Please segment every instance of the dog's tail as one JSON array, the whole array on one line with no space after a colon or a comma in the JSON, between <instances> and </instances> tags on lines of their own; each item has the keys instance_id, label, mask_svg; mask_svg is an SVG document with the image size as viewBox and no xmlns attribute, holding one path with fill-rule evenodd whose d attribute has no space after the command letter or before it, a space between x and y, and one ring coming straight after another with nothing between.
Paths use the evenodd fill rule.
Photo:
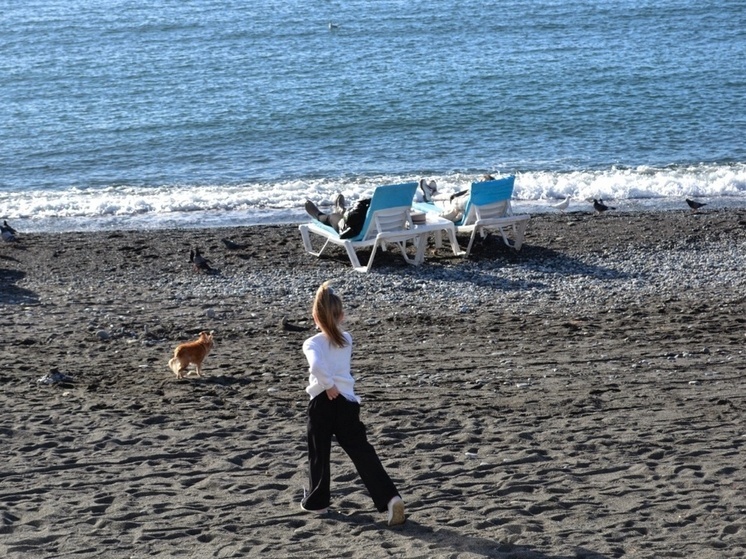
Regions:
<instances>
[{"instance_id":1,"label":"dog's tail","mask_svg":"<svg viewBox=\"0 0 746 559\"><path fill-rule=\"evenodd\" d=\"M174 357L169 360L168 365L174 374L178 374L177 369L178 368L179 364L178 360Z\"/></svg>"}]
</instances>

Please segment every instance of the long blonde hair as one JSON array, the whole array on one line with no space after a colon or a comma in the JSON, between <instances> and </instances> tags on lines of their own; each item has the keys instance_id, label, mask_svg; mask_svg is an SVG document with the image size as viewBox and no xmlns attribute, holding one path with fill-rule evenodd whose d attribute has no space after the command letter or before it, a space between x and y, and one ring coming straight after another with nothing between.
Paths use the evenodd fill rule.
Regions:
<instances>
[{"instance_id":1,"label":"long blonde hair","mask_svg":"<svg viewBox=\"0 0 746 559\"><path fill-rule=\"evenodd\" d=\"M313 306L313 315L316 322L319 327L333 345L340 348L346 346L347 342L340 327L340 323L344 315L341 298L334 293L328 281L322 284L317 290Z\"/></svg>"}]
</instances>

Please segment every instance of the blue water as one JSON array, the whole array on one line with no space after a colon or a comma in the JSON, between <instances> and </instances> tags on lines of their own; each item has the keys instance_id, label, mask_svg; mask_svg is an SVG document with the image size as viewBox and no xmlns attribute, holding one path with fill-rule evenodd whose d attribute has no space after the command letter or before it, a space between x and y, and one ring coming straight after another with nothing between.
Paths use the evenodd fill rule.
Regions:
<instances>
[{"instance_id":1,"label":"blue water","mask_svg":"<svg viewBox=\"0 0 746 559\"><path fill-rule=\"evenodd\" d=\"M741 0L708 1L456 0L361 1L129 0L0 0L0 217L25 230L61 230L141 226L160 227L301 221L305 197L328 203L339 190L351 198L366 195L378 184L433 177L443 192L461 189L485 172L516 175L516 202L536 212L569 194L577 209L590 209L585 198L600 197L631 208L647 204L676 207L689 195L716 205L746 204L746 3Z\"/></svg>"}]
</instances>

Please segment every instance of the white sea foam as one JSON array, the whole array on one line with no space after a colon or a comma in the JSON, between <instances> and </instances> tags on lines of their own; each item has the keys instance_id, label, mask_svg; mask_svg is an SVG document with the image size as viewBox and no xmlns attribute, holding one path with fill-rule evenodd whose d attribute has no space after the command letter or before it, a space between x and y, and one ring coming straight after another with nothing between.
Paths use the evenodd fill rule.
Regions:
<instances>
[{"instance_id":1,"label":"white sea foam","mask_svg":"<svg viewBox=\"0 0 746 559\"><path fill-rule=\"evenodd\" d=\"M303 203L308 198L323 206L330 205L340 191L350 201L370 195L377 185L419 180L417 176L380 176L343 179L298 179L269 183L250 183L230 185L174 185L155 187L112 186L101 188L74 188L60 191L28 190L21 192L0 192L0 217L11 220L27 231L47 231L78 229L103 229L135 227L157 227L243 225L296 222L305 219ZM518 208L532 212L549 211L550 205L570 194L574 202L571 207L587 209L585 200L599 198L632 208L645 206L663 208L682 201L687 196L727 205L746 204L746 165L703 165L689 167L653 168L647 167L565 172L517 172L514 197ZM481 177L475 173L455 173L446 175L427 175L437 182L441 197L468 187L471 182Z\"/></svg>"}]
</instances>

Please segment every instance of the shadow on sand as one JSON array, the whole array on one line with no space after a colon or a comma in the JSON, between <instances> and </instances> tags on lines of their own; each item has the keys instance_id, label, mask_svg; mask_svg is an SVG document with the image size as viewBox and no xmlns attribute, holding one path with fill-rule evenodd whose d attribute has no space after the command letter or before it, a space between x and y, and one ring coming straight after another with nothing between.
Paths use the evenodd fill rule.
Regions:
<instances>
[{"instance_id":1,"label":"shadow on sand","mask_svg":"<svg viewBox=\"0 0 746 559\"><path fill-rule=\"evenodd\" d=\"M25 288L18 287L16 283L24 278L26 274L21 272L4 268L0 268L0 304L21 305L35 304L39 303L39 298L37 294Z\"/></svg>"}]
</instances>

